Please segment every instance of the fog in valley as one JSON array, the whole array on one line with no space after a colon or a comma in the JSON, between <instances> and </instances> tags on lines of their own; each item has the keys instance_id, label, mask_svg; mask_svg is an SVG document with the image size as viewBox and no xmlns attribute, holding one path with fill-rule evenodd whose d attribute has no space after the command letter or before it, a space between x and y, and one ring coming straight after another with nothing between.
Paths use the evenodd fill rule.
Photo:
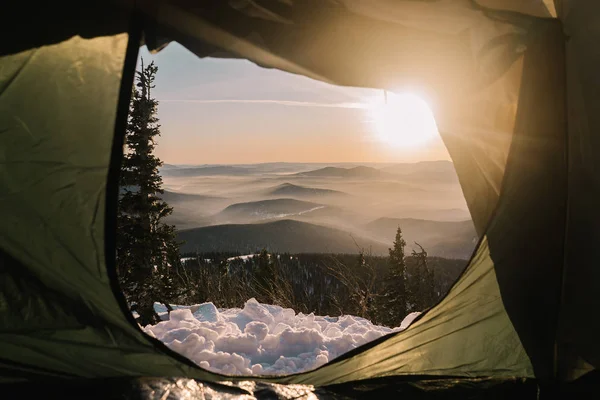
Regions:
<instances>
[{"instance_id":1,"label":"fog in valley","mask_svg":"<svg viewBox=\"0 0 600 400\"><path fill-rule=\"evenodd\" d=\"M375 255L385 255L392 244L397 227L401 226L409 252L417 242L425 248L429 255L450 258L468 259L475 246L477 238L453 165L450 161L425 161L414 163L384 164L366 163L362 164L274 163L239 165L164 165L161 169L165 191L163 198L175 209L167 222L177 226L179 239L185 241L181 249L182 253L218 251L253 252L263 248L276 252L357 253L362 249Z\"/></svg>"}]
</instances>

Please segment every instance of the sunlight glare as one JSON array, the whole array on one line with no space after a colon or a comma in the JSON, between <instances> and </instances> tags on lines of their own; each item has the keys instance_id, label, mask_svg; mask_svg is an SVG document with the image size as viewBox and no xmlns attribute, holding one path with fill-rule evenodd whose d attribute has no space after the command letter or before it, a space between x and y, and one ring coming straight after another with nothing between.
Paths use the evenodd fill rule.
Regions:
<instances>
[{"instance_id":1,"label":"sunlight glare","mask_svg":"<svg viewBox=\"0 0 600 400\"><path fill-rule=\"evenodd\" d=\"M436 123L432 112L427 104L422 98L410 93L395 94L387 91L387 104L381 101L370 109L370 115L376 138L383 143L398 148L419 148L423 147L439 135Z\"/></svg>"}]
</instances>

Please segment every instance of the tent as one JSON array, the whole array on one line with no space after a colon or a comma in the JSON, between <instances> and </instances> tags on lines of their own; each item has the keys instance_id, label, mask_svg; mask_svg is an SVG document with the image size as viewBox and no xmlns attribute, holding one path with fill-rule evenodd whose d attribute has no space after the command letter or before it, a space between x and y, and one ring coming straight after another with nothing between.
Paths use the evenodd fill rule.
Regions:
<instances>
[{"instance_id":1,"label":"tent","mask_svg":"<svg viewBox=\"0 0 600 400\"><path fill-rule=\"evenodd\" d=\"M313 371L282 377L262 377L259 382L325 388L357 388L361 383L436 382L448 389L465 382L471 387L486 388L493 382L512 382L521 394L546 396L598 376L600 325L600 267L599 159L595 156L600 148L600 4L591 0L203 0L85 1L5 4L3 15L11 27L0 47L0 294L0 381L6 385L52 382L64 384L99 378L183 377L211 384L251 379L227 377L206 371L142 333L128 312L116 281L114 240L119 169L125 125L138 49L143 41L153 52L176 40L200 57L233 57L336 84L396 90L417 88L428 95L443 139L454 162L467 203L481 239L467 267L446 297L405 330L361 347Z\"/></svg>"}]
</instances>

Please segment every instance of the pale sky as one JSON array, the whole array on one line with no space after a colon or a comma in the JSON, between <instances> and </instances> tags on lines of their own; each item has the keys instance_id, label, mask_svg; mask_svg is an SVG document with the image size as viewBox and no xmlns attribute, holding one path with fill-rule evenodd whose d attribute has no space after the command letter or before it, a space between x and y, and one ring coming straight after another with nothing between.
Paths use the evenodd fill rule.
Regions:
<instances>
[{"instance_id":1,"label":"pale sky","mask_svg":"<svg viewBox=\"0 0 600 400\"><path fill-rule=\"evenodd\" d=\"M393 146L383 140L372 112L373 104L383 104L384 94L382 90L340 87L273 69L264 69L244 60L198 58L177 43L172 43L156 55L150 55L144 46L140 53L146 63L154 60L159 69L153 94L159 101L158 116L161 126L161 133L156 150L156 155L167 164L237 164L271 162L401 162L448 159L448 154L437 133L425 144L414 147L405 147L402 140L393 142ZM393 135L399 130L395 127L387 135Z\"/></svg>"}]
</instances>

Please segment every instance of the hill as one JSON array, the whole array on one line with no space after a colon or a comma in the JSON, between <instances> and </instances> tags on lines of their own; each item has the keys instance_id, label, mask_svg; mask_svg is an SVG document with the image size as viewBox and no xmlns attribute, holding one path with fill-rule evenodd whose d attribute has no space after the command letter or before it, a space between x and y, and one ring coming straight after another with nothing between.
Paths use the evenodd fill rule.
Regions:
<instances>
[{"instance_id":1,"label":"hill","mask_svg":"<svg viewBox=\"0 0 600 400\"><path fill-rule=\"evenodd\" d=\"M175 225L179 229L210 225L215 222L211 216L229 202L227 199L222 197L206 195L174 192L165 190L163 194L158 196L173 207L173 213L166 217L165 222Z\"/></svg>"},{"instance_id":2,"label":"hill","mask_svg":"<svg viewBox=\"0 0 600 400\"><path fill-rule=\"evenodd\" d=\"M353 254L358 253L357 243L360 247L371 248L373 253L377 255L386 255L388 247L383 243L359 237L353 237L347 232L341 230L293 220L282 220L260 224L241 224L219 225L179 231L176 238L185 242L181 248L181 252L237 251L244 253L249 253L265 248L270 251L296 253L344 253Z\"/></svg>"},{"instance_id":3,"label":"hill","mask_svg":"<svg viewBox=\"0 0 600 400\"><path fill-rule=\"evenodd\" d=\"M248 175L254 173L253 169L236 166L228 165L222 165L218 166L187 167L163 169L160 174L165 177L183 177L206 176L233 176Z\"/></svg>"},{"instance_id":4,"label":"hill","mask_svg":"<svg viewBox=\"0 0 600 400\"><path fill-rule=\"evenodd\" d=\"M211 201L224 200L224 198L215 196L196 194L182 193L169 191L165 190L163 194L158 196L168 203L172 203L194 201Z\"/></svg>"},{"instance_id":5,"label":"hill","mask_svg":"<svg viewBox=\"0 0 600 400\"><path fill-rule=\"evenodd\" d=\"M306 197L336 196L343 196L347 195L346 193L339 191L327 189L314 188L291 184L292 183L284 183L267 190L266 194L275 196Z\"/></svg>"},{"instance_id":6,"label":"hill","mask_svg":"<svg viewBox=\"0 0 600 400\"><path fill-rule=\"evenodd\" d=\"M394 175L372 167L360 166L351 168L331 167L325 167L320 169L298 173L294 176L315 177L327 177L350 178L385 178L394 177Z\"/></svg>"},{"instance_id":7,"label":"hill","mask_svg":"<svg viewBox=\"0 0 600 400\"><path fill-rule=\"evenodd\" d=\"M182 167L181 166L172 164L169 164L165 163L158 169L161 171L173 169L177 169Z\"/></svg>"},{"instance_id":8,"label":"hill","mask_svg":"<svg viewBox=\"0 0 600 400\"><path fill-rule=\"evenodd\" d=\"M467 259L471 256L477 241L477 235L472 221L437 221L408 218L380 218L366 225L365 229L378 239L391 242L395 235L398 225L402 230L404 238L407 243L407 254L415 246L413 242L417 242L423 246L429 255L450 258Z\"/></svg>"},{"instance_id":9,"label":"hill","mask_svg":"<svg viewBox=\"0 0 600 400\"><path fill-rule=\"evenodd\" d=\"M259 220L288 217L286 216L300 215L327 207L317 203L287 198L281 198L279 199L265 200L232 204L219 213L217 217L230 219L237 218Z\"/></svg>"}]
</instances>

